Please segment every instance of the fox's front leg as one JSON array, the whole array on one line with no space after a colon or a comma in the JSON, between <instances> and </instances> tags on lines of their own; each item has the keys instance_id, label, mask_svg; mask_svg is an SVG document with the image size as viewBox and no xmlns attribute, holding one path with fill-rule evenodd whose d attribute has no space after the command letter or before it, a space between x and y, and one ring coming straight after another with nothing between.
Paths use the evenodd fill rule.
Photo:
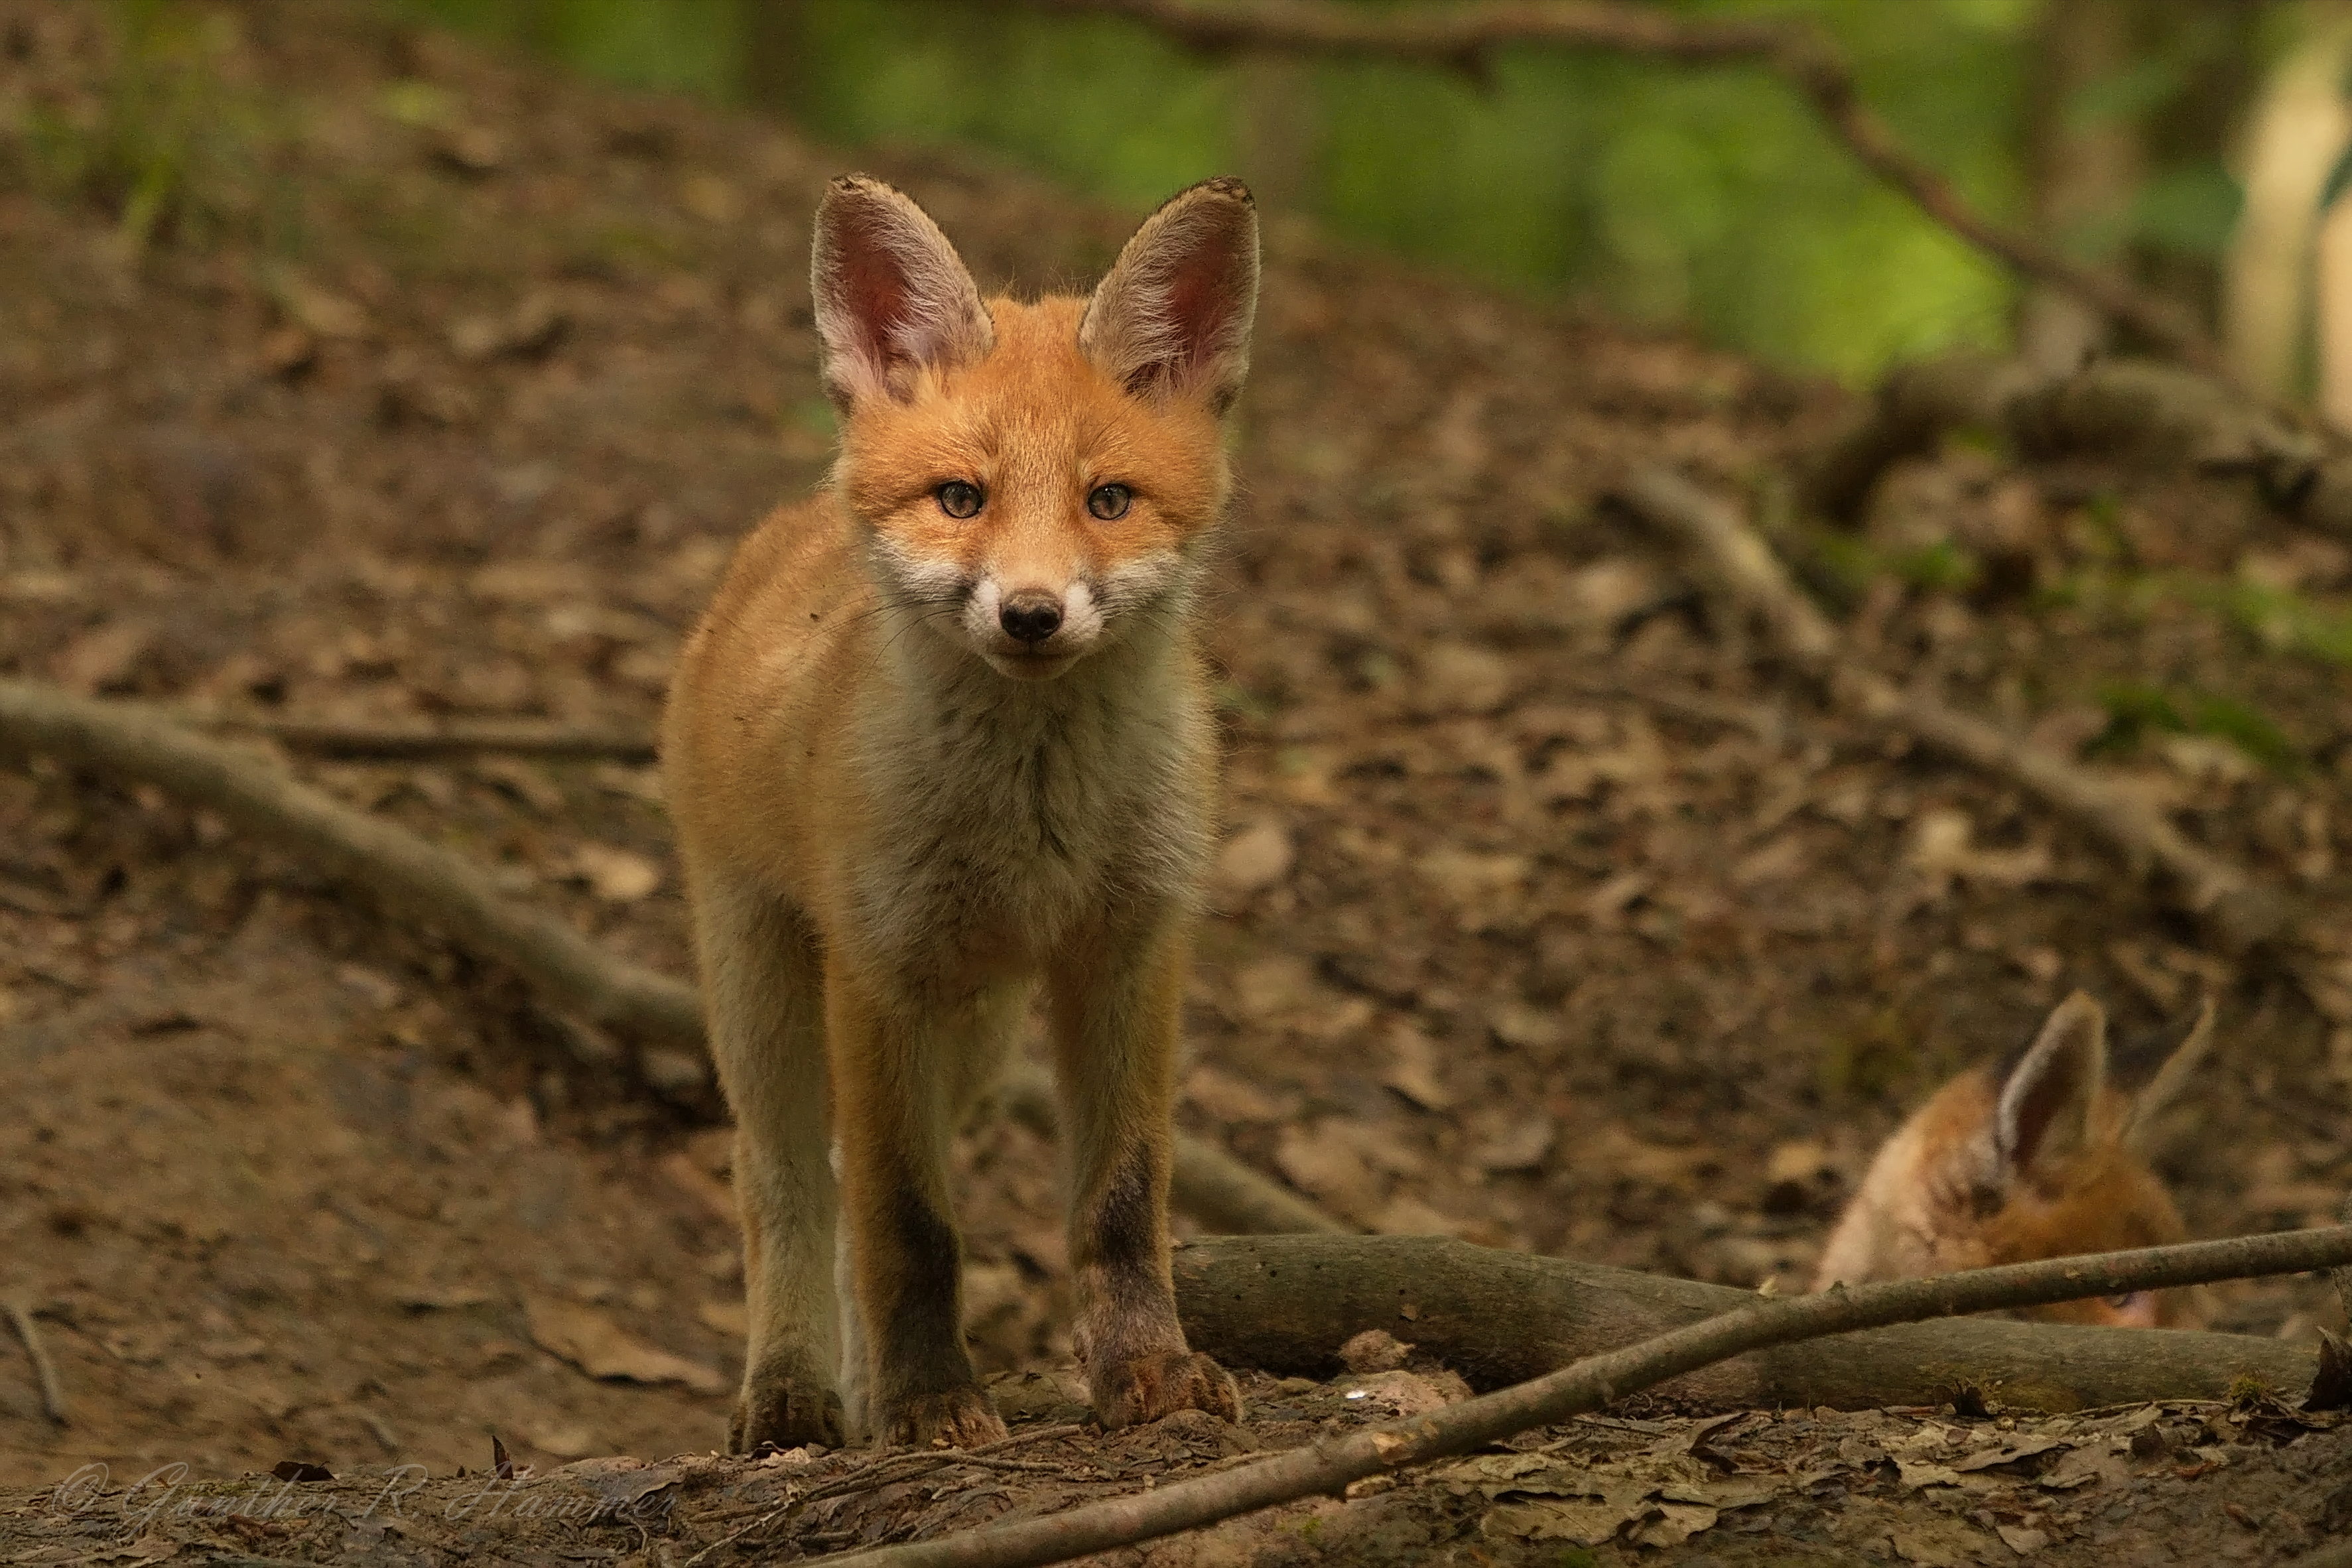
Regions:
<instances>
[{"instance_id":1,"label":"fox's front leg","mask_svg":"<svg viewBox=\"0 0 2352 1568\"><path fill-rule=\"evenodd\" d=\"M737 1121L735 1183L743 1229L748 1334L745 1378L730 1427L730 1450L748 1453L765 1442L790 1447L814 1441L838 1447L845 1438L842 1403L836 1392L837 1330L829 1279L837 1202L827 1156L825 1064L822 1034L821 967L812 933L803 919L765 891L720 878L703 878L696 886L696 914L715 1061Z\"/></svg>"},{"instance_id":2,"label":"fox's front leg","mask_svg":"<svg viewBox=\"0 0 2352 1568\"><path fill-rule=\"evenodd\" d=\"M981 1386L964 1342L961 1298L961 1248L946 1184L946 1159L967 1064L985 1045L974 1037L992 1010L916 1004L867 979L835 953L826 965L826 1014L852 1281L866 1342L868 1371L866 1421L879 1441L901 1445L971 1447L1003 1438L1007 1431Z\"/></svg>"},{"instance_id":3,"label":"fox's front leg","mask_svg":"<svg viewBox=\"0 0 2352 1568\"><path fill-rule=\"evenodd\" d=\"M1065 957L1051 974L1053 1032L1072 1180L1068 1247L1078 1295L1077 1348L1097 1415L1108 1428L1150 1422L1179 1410L1200 1409L1238 1422L1242 1412L1237 1386L1209 1357L1190 1352L1174 1306L1167 1217L1174 1068L1188 954L1182 926L1172 916L1138 928L1105 931Z\"/></svg>"}]
</instances>

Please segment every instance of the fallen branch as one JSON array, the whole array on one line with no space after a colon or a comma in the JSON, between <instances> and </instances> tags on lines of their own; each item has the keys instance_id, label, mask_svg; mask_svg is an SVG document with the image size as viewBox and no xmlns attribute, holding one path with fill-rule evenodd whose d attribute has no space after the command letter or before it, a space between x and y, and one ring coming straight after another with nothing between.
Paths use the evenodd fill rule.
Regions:
<instances>
[{"instance_id":1,"label":"fallen branch","mask_svg":"<svg viewBox=\"0 0 2352 1568\"><path fill-rule=\"evenodd\" d=\"M2160 472L2188 469L2248 476L2268 505L2286 518L2340 535L2352 535L2352 454L2326 443L2290 419L2214 382L2158 363L2106 359L2055 377L1982 356L1958 355L1899 368L1884 380L1869 407L1812 461L1803 478L1803 498L1812 510L1835 523L1857 521L1879 477L1897 460L1931 452L1947 431L1973 426L1999 431L2029 457L2104 455L2124 457Z\"/></svg>"},{"instance_id":2,"label":"fallen branch","mask_svg":"<svg viewBox=\"0 0 2352 1568\"><path fill-rule=\"evenodd\" d=\"M702 1038L698 1003L692 986L614 958L557 917L511 901L482 867L301 783L261 756L197 734L150 711L81 699L32 683L0 680L0 752L48 756L122 780L152 784L191 805L208 807L236 826L298 857L328 879L366 892L388 912L440 931L467 950L511 967L561 1011L643 1042L699 1051Z\"/></svg>"},{"instance_id":3,"label":"fallen branch","mask_svg":"<svg viewBox=\"0 0 2352 1568\"><path fill-rule=\"evenodd\" d=\"M1490 0L1370 9L1340 0L1017 0L1032 8L1066 15L1114 16L1139 22L1186 46L1211 53L1252 48L1396 59L1485 73L1487 57L1504 46L1550 46L1693 63L1753 62L1773 72L1809 103L1826 130L1869 172L1906 196L1934 222L2002 266L2074 297L2115 325L2210 376L2229 378L2220 348L2180 308L2112 274L2076 261L2040 239L1997 224L1971 205L1942 174L1902 147L1884 121L1862 100L1852 65L1825 33L1802 22L1680 16L1617 0Z\"/></svg>"},{"instance_id":4,"label":"fallen branch","mask_svg":"<svg viewBox=\"0 0 2352 1568\"><path fill-rule=\"evenodd\" d=\"M1276 1458L1038 1519L984 1528L936 1540L819 1559L838 1568L1029 1568L1139 1542L1309 1496L1339 1492L1356 1480L1462 1452L1572 1416L1737 1356L1804 1341L1932 1318L2317 1269L2352 1262L2352 1227L2332 1227L2023 1264L1831 1290L1813 1296L1746 1306L1444 1409L1290 1450Z\"/></svg>"},{"instance_id":5,"label":"fallen branch","mask_svg":"<svg viewBox=\"0 0 2352 1568\"><path fill-rule=\"evenodd\" d=\"M2141 795L2066 758L1923 692L1905 690L1844 656L1837 631L1790 577L1779 560L1734 508L1670 471L1653 468L1635 476L1617 491L1618 500L1688 546L1730 597L1753 611L1770 631L1783 657L1824 685L1833 700L1857 716L2015 784L2096 835L2181 910L2198 919L2226 951L2242 952L2287 933L2294 914L2286 899L2224 858L2190 841Z\"/></svg>"},{"instance_id":6,"label":"fallen branch","mask_svg":"<svg viewBox=\"0 0 2352 1568\"><path fill-rule=\"evenodd\" d=\"M1173 1256L1178 1305L1191 1343L1231 1364L1324 1379L1342 1371L1339 1347L1365 1330L1382 1330L1453 1369L1482 1392L1534 1378L1572 1362L1753 1304L1753 1292L1577 1261L1495 1249L1439 1237L1213 1237L1179 1247ZM2189 1331L2150 1331L1969 1317L1871 1331L1834 1341L1811 1341L1717 1363L1662 1386L1663 1394L1718 1409L1943 1404L1965 1387L2010 1407L2060 1412L2161 1399L2224 1399L2241 1376L2276 1389L2300 1391L2311 1382L2316 1357L2310 1349L2268 1338Z\"/></svg>"},{"instance_id":7,"label":"fallen branch","mask_svg":"<svg viewBox=\"0 0 2352 1568\"><path fill-rule=\"evenodd\" d=\"M210 808L254 837L295 855L329 879L370 895L390 914L440 931L467 950L516 970L553 1011L672 1053L709 1082L698 996L685 982L618 960L556 916L519 904L503 894L483 868L391 823L368 816L292 777L265 757L194 733L149 710L82 699L32 683L0 679L0 754L44 755L126 782L153 784L189 804ZM1337 1228L1332 1220L1203 1140L1178 1135L1174 1195L1202 1223L1233 1229ZM1050 1131L1054 1099L1042 1073L1030 1068L1011 1075L1005 1097L1025 1121Z\"/></svg>"},{"instance_id":8,"label":"fallen branch","mask_svg":"<svg viewBox=\"0 0 2352 1568\"><path fill-rule=\"evenodd\" d=\"M585 729L553 721L524 720L454 720L432 723L355 722L276 716L188 714L181 721L191 727L267 735L289 749L328 757L355 760L410 760L495 753L582 761L609 761L644 766L656 760L656 745L649 732Z\"/></svg>"},{"instance_id":9,"label":"fallen branch","mask_svg":"<svg viewBox=\"0 0 2352 1568\"><path fill-rule=\"evenodd\" d=\"M35 1373L44 1413L59 1427L70 1425L60 1376L47 1349L31 1310L20 1300L11 1300L0 1303L0 1313L4 1313L23 1347Z\"/></svg>"}]
</instances>

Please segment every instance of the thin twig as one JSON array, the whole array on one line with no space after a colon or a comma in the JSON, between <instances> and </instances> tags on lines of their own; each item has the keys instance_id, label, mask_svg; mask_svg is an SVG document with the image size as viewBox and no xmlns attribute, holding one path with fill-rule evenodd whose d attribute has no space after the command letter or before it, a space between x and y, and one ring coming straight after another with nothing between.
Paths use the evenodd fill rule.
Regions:
<instances>
[{"instance_id":1,"label":"thin twig","mask_svg":"<svg viewBox=\"0 0 2352 1568\"><path fill-rule=\"evenodd\" d=\"M1485 78L1488 59L1498 47L1536 45L1600 51L1696 64L1751 62L1773 72L1809 103L1826 130L1871 174L1907 196L1925 215L1965 243L2010 268L2081 300L2105 319L2210 376L2227 379L2226 363L2218 346L2186 311L2113 274L2079 263L2035 237L2003 227L1973 206L1940 172L1903 147L1882 118L1863 101L1851 63L1825 33L1806 22L1681 16L1617 0L1470 0L1466 3L1369 8L1337 0L1016 0L1031 8L1067 15L1119 16L1141 23L1184 45L1213 54L1252 48L1397 59L1469 70Z\"/></svg>"},{"instance_id":2,"label":"thin twig","mask_svg":"<svg viewBox=\"0 0 2352 1568\"><path fill-rule=\"evenodd\" d=\"M30 1310L20 1300L11 1299L0 1304L0 1312L4 1312L31 1363L36 1374L44 1412L53 1423L61 1427L69 1425L68 1413L58 1372L47 1351Z\"/></svg>"},{"instance_id":3,"label":"thin twig","mask_svg":"<svg viewBox=\"0 0 2352 1568\"><path fill-rule=\"evenodd\" d=\"M2329 1270L2329 1279L2348 1323L2352 1323L2352 1267L2339 1267ZM2336 1211L2339 1223L2352 1226L2352 1195L2347 1195Z\"/></svg>"},{"instance_id":4,"label":"thin twig","mask_svg":"<svg viewBox=\"0 0 2352 1568\"><path fill-rule=\"evenodd\" d=\"M2239 952L2283 934L2292 914L2284 898L2223 857L2192 842L2141 795L2066 758L1923 692L1905 690L1850 658L1838 633L1735 508L1667 469L1652 468L1636 475L1616 491L1622 503L1675 535L1702 562L1729 597L1751 609L1770 631L1783 657L1824 685L1833 700L1856 715L2021 787L2105 840L2137 874L2155 874L2179 908L2202 920L2227 948Z\"/></svg>"},{"instance_id":5,"label":"thin twig","mask_svg":"<svg viewBox=\"0 0 2352 1568\"><path fill-rule=\"evenodd\" d=\"M812 1490L802 1501L813 1502L926 1475L959 1463L987 1460L1010 1449L1072 1436L1085 1429L1081 1424L1064 1424L1022 1433L964 1451L913 1452L878 1457L852 1473ZM876 1476L875 1471L910 1461L919 1461L886 1476Z\"/></svg>"},{"instance_id":6,"label":"thin twig","mask_svg":"<svg viewBox=\"0 0 2352 1568\"><path fill-rule=\"evenodd\" d=\"M989 1468L1058 1472L1061 1467L998 1458L1003 1450L1074 1436L1085 1429L1076 1423L1029 1430L967 1451L888 1455L870 1461L857 1469L770 1510L688 1559L683 1568L691 1568L719 1549L757 1531L796 1509L816 1502L925 1476L960 1464ZM911 1459L927 1461L880 1475L876 1472Z\"/></svg>"},{"instance_id":7,"label":"thin twig","mask_svg":"<svg viewBox=\"0 0 2352 1568\"><path fill-rule=\"evenodd\" d=\"M821 1559L837 1568L1027 1568L1137 1543L1310 1496L1339 1492L1352 1481L1462 1452L1587 1412L1697 1368L1776 1345L1925 1319L2352 1265L2352 1227L2332 1227L2030 1263L1856 1287L1750 1306L1574 1364L1543 1377L1437 1411L1307 1446L1257 1464L1096 1503L1050 1517L980 1529L935 1540Z\"/></svg>"},{"instance_id":8,"label":"thin twig","mask_svg":"<svg viewBox=\"0 0 2352 1568\"><path fill-rule=\"evenodd\" d=\"M210 807L255 837L302 858L312 870L373 897L390 912L440 931L462 946L518 971L553 1009L644 1042L700 1056L705 1045L698 996L691 984L614 957L559 918L509 900L480 866L386 821L356 810L291 776L263 755L195 733L153 710L79 698L39 684L0 679L0 755L46 755L124 781L153 784L188 803ZM1207 1226L1230 1231L1343 1228L1211 1142L1179 1132L1175 1141L1172 1200ZM1055 1100L1041 1072L1025 1067L1012 1075L1004 1094L1015 1115L1051 1136Z\"/></svg>"}]
</instances>

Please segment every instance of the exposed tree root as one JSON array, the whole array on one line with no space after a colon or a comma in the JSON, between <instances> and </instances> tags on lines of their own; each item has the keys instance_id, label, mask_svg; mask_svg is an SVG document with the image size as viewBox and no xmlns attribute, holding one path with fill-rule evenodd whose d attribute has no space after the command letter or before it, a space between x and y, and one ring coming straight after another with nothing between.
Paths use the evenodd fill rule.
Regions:
<instances>
[{"instance_id":1,"label":"exposed tree root","mask_svg":"<svg viewBox=\"0 0 2352 1568\"><path fill-rule=\"evenodd\" d=\"M219 716L187 713L179 719L191 727L267 735L289 749L338 759L410 760L498 753L576 761L608 761L642 765L656 761L656 746L650 733L617 730L604 731L531 720L449 721L434 723L370 723L271 716Z\"/></svg>"},{"instance_id":2,"label":"exposed tree root","mask_svg":"<svg viewBox=\"0 0 2352 1568\"><path fill-rule=\"evenodd\" d=\"M1174 1257L1179 1307L1192 1344L1234 1364L1327 1379L1341 1370L1339 1348L1355 1334L1376 1328L1419 1347L1483 1390L1526 1381L1578 1360L1753 1304L1754 1292L1565 1259L1498 1250L1437 1237L1213 1237L1180 1246ZM1966 1388L2001 1405L2054 1413L2159 1399L2226 1399L2241 1376L2275 1389L2301 1391L2311 1384L2317 1359L2310 1349L2266 1338L2181 1331L2165 1332L1966 1317L1887 1328L1831 1341L1807 1341L1714 1364L1659 1386L1663 1394L1723 1408L1941 1405Z\"/></svg>"},{"instance_id":3,"label":"exposed tree root","mask_svg":"<svg viewBox=\"0 0 2352 1568\"><path fill-rule=\"evenodd\" d=\"M1034 8L1066 14L1118 16L1143 23L1191 47L1214 52L1250 48L1391 58L1467 70L1484 79L1490 55L1507 47L1545 46L1609 52L1686 63L1752 63L1774 73L1810 104L1823 126L1860 163L1963 242L2015 271L2077 299L2106 320L2207 375L2224 380L2230 375L2219 347L2182 309L2110 273L2084 265L2034 237L2003 227L1972 206L1942 174L1902 147L1883 119L1863 102L1850 61L1820 28L1791 20L1682 16L1618 0L1486 0L1370 9L1336 0L1018 0Z\"/></svg>"},{"instance_id":4,"label":"exposed tree root","mask_svg":"<svg viewBox=\"0 0 2352 1568\"><path fill-rule=\"evenodd\" d=\"M1870 406L1812 462L1803 479L1803 497L1814 510L1835 522L1851 523L1860 517L1876 480L1895 461L1930 452L1945 432L1971 426L1999 431L2029 456L2123 455L2159 471L2189 468L2248 476L2269 505L2289 519L2343 536L2352 536L2352 458L2288 419L2202 376L2148 361L2103 360L2057 377L2041 376L2021 364L1972 355L1958 355L1903 367L1885 379Z\"/></svg>"},{"instance_id":5,"label":"exposed tree root","mask_svg":"<svg viewBox=\"0 0 2352 1568\"><path fill-rule=\"evenodd\" d=\"M1630 479L1616 492L1622 502L1686 546L1731 598L1754 612L1770 631L1782 657L1822 683L1834 700L1857 716L2021 787L2096 836L2176 907L2197 919L2217 944L2241 953L2291 934L2298 913L2284 893L2261 883L2230 860L2190 841L2140 795L2045 747L2036 745L1926 692L1905 690L1843 655L1840 635L1790 578L1770 549L1733 507L1666 469L1649 469Z\"/></svg>"},{"instance_id":6,"label":"exposed tree root","mask_svg":"<svg viewBox=\"0 0 2352 1568\"><path fill-rule=\"evenodd\" d=\"M1740 1307L1450 1407L1286 1452L1277 1457L1041 1519L996 1525L929 1541L820 1560L849 1568L1030 1568L1146 1541L1309 1496L1338 1493L1356 1480L1454 1454L1599 1408L1612 1401L1755 1352L1833 1335L1952 1315L2327 1268L2352 1260L2352 1227L2333 1227L2001 1267L1934 1278L1885 1282ZM1423 1281L1409 1275L1388 1282L1399 1301L1409 1301ZM2134 1337L2150 1343L2171 1336L2144 1331ZM1311 1247L1361 1245L1316 1241Z\"/></svg>"},{"instance_id":7,"label":"exposed tree root","mask_svg":"<svg viewBox=\"0 0 2352 1568\"><path fill-rule=\"evenodd\" d=\"M0 679L0 754L43 755L121 781L152 784L192 805L208 807L252 836L304 859L320 875L372 897L387 914L440 932L469 952L505 964L524 977L551 1010L660 1050L699 1073L703 1099L711 1094L698 998L693 985L617 959L555 916L508 899L483 868L394 825L362 813L295 779L263 755L194 733L152 710L82 699L36 684ZM1302 1200L1204 1141L1180 1134L1176 1145L1175 1199L1205 1226L1235 1231L1341 1228ZM1043 1072L1025 1068L1011 1076L1003 1093L1012 1109L1028 1124L1050 1131L1055 1101Z\"/></svg>"}]
</instances>

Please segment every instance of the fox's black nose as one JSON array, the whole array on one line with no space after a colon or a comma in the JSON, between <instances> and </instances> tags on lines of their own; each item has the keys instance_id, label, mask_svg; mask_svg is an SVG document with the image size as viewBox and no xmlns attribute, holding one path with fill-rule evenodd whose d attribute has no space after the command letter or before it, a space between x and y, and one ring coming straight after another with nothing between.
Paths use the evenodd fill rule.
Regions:
<instances>
[{"instance_id":1,"label":"fox's black nose","mask_svg":"<svg viewBox=\"0 0 2352 1568\"><path fill-rule=\"evenodd\" d=\"M1006 634L1021 642L1035 645L1052 637L1063 622L1063 609L1057 598L1041 592L1017 594L1006 599L1000 609L1000 623Z\"/></svg>"}]
</instances>

